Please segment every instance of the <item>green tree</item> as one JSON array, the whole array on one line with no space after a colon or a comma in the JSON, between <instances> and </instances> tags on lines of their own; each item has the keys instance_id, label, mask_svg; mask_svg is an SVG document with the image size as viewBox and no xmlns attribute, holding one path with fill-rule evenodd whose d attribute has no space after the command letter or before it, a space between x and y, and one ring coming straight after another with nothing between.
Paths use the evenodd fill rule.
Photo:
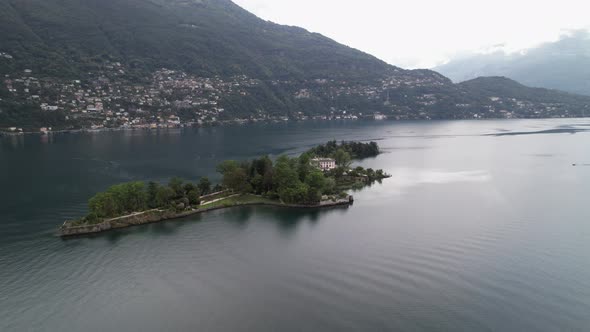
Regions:
<instances>
[{"instance_id":1,"label":"green tree","mask_svg":"<svg viewBox=\"0 0 590 332\"><path fill-rule=\"evenodd\" d=\"M228 188L237 192L246 193L252 191L252 187L248 181L248 177L246 171L242 168L237 168L226 170L223 175L223 185Z\"/></svg>"},{"instance_id":2,"label":"green tree","mask_svg":"<svg viewBox=\"0 0 590 332\"><path fill-rule=\"evenodd\" d=\"M322 172L318 170L314 170L306 177L305 182L309 187L316 191L323 192L326 185L326 178Z\"/></svg>"},{"instance_id":3,"label":"green tree","mask_svg":"<svg viewBox=\"0 0 590 332\"><path fill-rule=\"evenodd\" d=\"M129 182L131 183L126 183L115 185L109 188L107 192L111 194L117 203L119 214L130 212L143 211L147 206L147 194L145 190L145 186L143 182Z\"/></svg>"},{"instance_id":4,"label":"green tree","mask_svg":"<svg viewBox=\"0 0 590 332\"><path fill-rule=\"evenodd\" d=\"M274 186L281 200L287 203L292 203L301 204L306 202L308 195L309 186L301 181L299 177L299 168L300 164L297 158L293 159L285 156L282 156L277 159L274 170L273 178L275 183Z\"/></svg>"},{"instance_id":5,"label":"green tree","mask_svg":"<svg viewBox=\"0 0 590 332\"><path fill-rule=\"evenodd\" d=\"M191 205L195 206L200 204L200 196L197 190L192 190L188 192L187 195L188 200Z\"/></svg>"},{"instance_id":6,"label":"green tree","mask_svg":"<svg viewBox=\"0 0 590 332\"><path fill-rule=\"evenodd\" d=\"M91 214L96 216L100 218L107 218L117 216L120 210L116 200L112 193L106 192L97 194L89 200L89 207Z\"/></svg>"},{"instance_id":7,"label":"green tree","mask_svg":"<svg viewBox=\"0 0 590 332\"><path fill-rule=\"evenodd\" d=\"M179 198L184 196L183 180L177 177L175 177L170 180L168 185L174 192L176 198Z\"/></svg>"},{"instance_id":8,"label":"green tree","mask_svg":"<svg viewBox=\"0 0 590 332\"><path fill-rule=\"evenodd\" d=\"M348 168L350 167L351 162L351 158L350 154L340 147L334 154L333 157L335 159L336 163L339 167Z\"/></svg>"},{"instance_id":9,"label":"green tree","mask_svg":"<svg viewBox=\"0 0 590 332\"><path fill-rule=\"evenodd\" d=\"M271 163L271 167L265 169L265 173L263 175L263 182L262 187L264 192L275 190L276 188L273 187L274 183L274 169Z\"/></svg>"},{"instance_id":10,"label":"green tree","mask_svg":"<svg viewBox=\"0 0 590 332\"><path fill-rule=\"evenodd\" d=\"M311 164L311 159L312 159L309 153L303 153L298 159L298 173L300 181L305 181L305 180L310 173L314 168Z\"/></svg>"},{"instance_id":11,"label":"green tree","mask_svg":"<svg viewBox=\"0 0 590 332\"><path fill-rule=\"evenodd\" d=\"M302 204L306 203L308 195L309 186L308 186L300 182L293 186L289 186L280 188L278 192L280 198L283 202L293 204Z\"/></svg>"},{"instance_id":12,"label":"green tree","mask_svg":"<svg viewBox=\"0 0 590 332\"><path fill-rule=\"evenodd\" d=\"M252 183L254 187L260 186L255 190L261 193L267 192L273 190L273 162L267 155L259 159L255 159L252 163L251 175L252 179ZM256 176L259 175L262 177L262 183L259 184L260 178Z\"/></svg>"},{"instance_id":13,"label":"green tree","mask_svg":"<svg viewBox=\"0 0 590 332\"><path fill-rule=\"evenodd\" d=\"M196 191L199 189L193 183L187 182L187 183L183 185L184 194L185 193L187 193L191 191Z\"/></svg>"},{"instance_id":14,"label":"green tree","mask_svg":"<svg viewBox=\"0 0 590 332\"><path fill-rule=\"evenodd\" d=\"M339 179L343 177L346 170L344 167L338 167L336 168L331 170L327 173L329 177L332 177L336 179Z\"/></svg>"},{"instance_id":15,"label":"green tree","mask_svg":"<svg viewBox=\"0 0 590 332\"><path fill-rule=\"evenodd\" d=\"M282 156L277 159L273 177L275 183L274 187L279 191L286 188L295 188L300 182L297 170L294 166L292 160L286 156Z\"/></svg>"},{"instance_id":16,"label":"green tree","mask_svg":"<svg viewBox=\"0 0 590 332\"><path fill-rule=\"evenodd\" d=\"M145 186L143 182L131 182L112 186L105 192L97 194L89 200L89 206L91 213L99 217L109 217L118 216L126 213L146 210L148 206L148 194L145 190Z\"/></svg>"},{"instance_id":17,"label":"green tree","mask_svg":"<svg viewBox=\"0 0 590 332\"><path fill-rule=\"evenodd\" d=\"M253 160L252 165L252 167L251 176L255 176L257 174L263 175L264 176L267 172L272 171L273 166L273 162L272 161L268 156L261 157L263 158Z\"/></svg>"},{"instance_id":18,"label":"green tree","mask_svg":"<svg viewBox=\"0 0 590 332\"><path fill-rule=\"evenodd\" d=\"M152 181L148 183L147 194L147 203L150 208L157 208L158 206L157 199L157 195L159 186L158 183Z\"/></svg>"},{"instance_id":19,"label":"green tree","mask_svg":"<svg viewBox=\"0 0 590 332\"><path fill-rule=\"evenodd\" d=\"M239 164L236 161L232 160L228 160L224 161L217 166L217 172L223 175L227 172L237 170L235 169L239 168Z\"/></svg>"},{"instance_id":20,"label":"green tree","mask_svg":"<svg viewBox=\"0 0 590 332\"><path fill-rule=\"evenodd\" d=\"M257 174L252 178L251 183L251 184L255 193L257 194L261 194L265 192L264 187L264 178L262 175L258 174Z\"/></svg>"},{"instance_id":21,"label":"green tree","mask_svg":"<svg viewBox=\"0 0 590 332\"><path fill-rule=\"evenodd\" d=\"M310 204L316 204L320 203L322 194L319 190L310 187L307 189L307 193L305 203Z\"/></svg>"},{"instance_id":22,"label":"green tree","mask_svg":"<svg viewBox=\"0 0 590 332\"><path fill-rule=\"evenodd\" d=\"M335 179L330 177L325 179L324 188L324 194L331 195L336 193L337 184Z\"/></svg>"},{"instance_id":23,"label":"green tree","mask_svg":"<svg viewBox=\"0 0 590 332\"><path fill-rule=\"evenodd\" d=\"M201 194L202 195L206 195L210 193L211 191L211 184L210 180L206 177L202 177L199 182L197 186Z\"/></svg>"},{"instance_id":24,"label":"green tree","mask_svg":"<svg viewBox=\"0 0 590 332\"><path fill-rule=\"evenodd\" d=\"M147 193L145 190L145 184L142 182L132 182L124 185L126 197L125 201L126 203L126 211L131 212L144 211L147 207Z\"/></svg>"},{"instance_id":25,"label":"green tree","mask_svg":"<svg viewBox=\"0 0 590 332\"><path fill-rule=\"evenodd\" d=\"M164 207L169 206L172 202L176 194L175 191L168 186L161 186L158 188L157 197L157 203L158 207Z\"/></svg>"}]
</instances>

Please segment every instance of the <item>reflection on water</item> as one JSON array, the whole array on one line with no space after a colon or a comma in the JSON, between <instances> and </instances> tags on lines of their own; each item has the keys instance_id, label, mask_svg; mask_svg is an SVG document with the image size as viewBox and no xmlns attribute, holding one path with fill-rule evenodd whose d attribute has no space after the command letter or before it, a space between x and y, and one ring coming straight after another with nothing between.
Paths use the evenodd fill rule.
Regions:
<instances>
[{"instance_id":1,"label":"reflection on water","mask_svg":"<svg viewBox=\"0 0 590 332\"><path fill-rule=\"evenodd\" d=\"M590 324L590 211L587 206L590 195L590 174L588 166L590 133L578 130L574 136L567 131L587 126L588 120L545 120L408 122L313 122L159 131L130 131L0 137L0 273L0 330L99 331L109 330L256 331L368 331L378 330L423 331L585 331ZM90 237L59 240L52 235L61 221L86 214L86 199L113 183L132 180L164 180L177 175L192 180L204 175L216 180L215 165L223 159L245 159L261 155L296 154L331 139L378 140L385 153L361 162L364 167L382 168L393 177L354 194L356 203L350 208L304 210L269 207L246 207L215 211L183 219L114 231ZM514 134L500 137L487 135L494 132Z\"/></svg>"}]
</instances>

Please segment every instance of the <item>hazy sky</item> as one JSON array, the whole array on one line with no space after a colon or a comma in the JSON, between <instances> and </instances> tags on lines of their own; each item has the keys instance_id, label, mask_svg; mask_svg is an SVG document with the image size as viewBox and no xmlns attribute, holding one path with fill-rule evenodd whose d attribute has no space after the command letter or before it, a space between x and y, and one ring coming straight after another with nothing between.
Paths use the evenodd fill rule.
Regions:
<instances>
[{"instance_id":1,"label":"hazy sky","mask_svg":"<svg viewBox=\"0 0 590 332\"><path fill-rule=\"evenodd\" d=\"M546 41L557 40L560 35L571 29L590 28L590 0L389 0L234 0L237 4L263 18L277 23L300 26L314 32L319 32L339 42L374 55L392 64L408 68L431 67L444 62L454 56L474 51L478 52L500 47L512 52L528 48Z\"/></svg>"}]
</instances>

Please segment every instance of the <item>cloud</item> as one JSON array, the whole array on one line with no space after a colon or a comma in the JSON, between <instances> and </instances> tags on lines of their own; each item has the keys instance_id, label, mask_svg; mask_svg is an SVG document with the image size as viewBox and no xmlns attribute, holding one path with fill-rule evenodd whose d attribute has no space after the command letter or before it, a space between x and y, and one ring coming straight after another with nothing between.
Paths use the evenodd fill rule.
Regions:
<instances>
[{"instance_id":1,"label":"cloud","mask_svg":"<svg viewBox=\"0 0 590 332\"><path fill-rule=\"evenodd\" d=\"M238 4L264 18L282 24L301 26L311 31L321 33L342 43L370 53L392 64L413 67L431 67L459 53L476 52L487 49L501 48L507 52L518 52L546 42L558 40L563 32L588 27L587 12L587 0L538 1L534 0L497 0L492 2L485 0L393 0L389 1L379 0L350 1L332 0L234 0Z\"/></svg>"},{"instance_id":2,"label":"cloud","mask_svg":"<svg viewBox=\"0 0 590 332\"><path fill-rule=\"evenodd\" d=\"M560 37L560 40L567 39L573 39L586 40L590 39L590 28L586 29L572 29L563 31Z\"/></svg>"}]
</instances>

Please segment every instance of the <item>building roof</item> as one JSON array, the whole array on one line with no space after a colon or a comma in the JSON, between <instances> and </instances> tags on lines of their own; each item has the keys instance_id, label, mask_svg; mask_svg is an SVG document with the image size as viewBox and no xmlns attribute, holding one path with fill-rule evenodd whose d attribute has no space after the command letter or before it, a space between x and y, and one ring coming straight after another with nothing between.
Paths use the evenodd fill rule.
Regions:
<instances>
[{"instance_id":1,"label":"building roof","mask_svg":"<svg viewBox=\"0 0 590 332\"><path fill-rule=\"evenodd\" d=\"M315 158L311 160L314 160L312 161L321 162L335 162L335 159L329 158Z\"/></svg>"}]
</instances>

